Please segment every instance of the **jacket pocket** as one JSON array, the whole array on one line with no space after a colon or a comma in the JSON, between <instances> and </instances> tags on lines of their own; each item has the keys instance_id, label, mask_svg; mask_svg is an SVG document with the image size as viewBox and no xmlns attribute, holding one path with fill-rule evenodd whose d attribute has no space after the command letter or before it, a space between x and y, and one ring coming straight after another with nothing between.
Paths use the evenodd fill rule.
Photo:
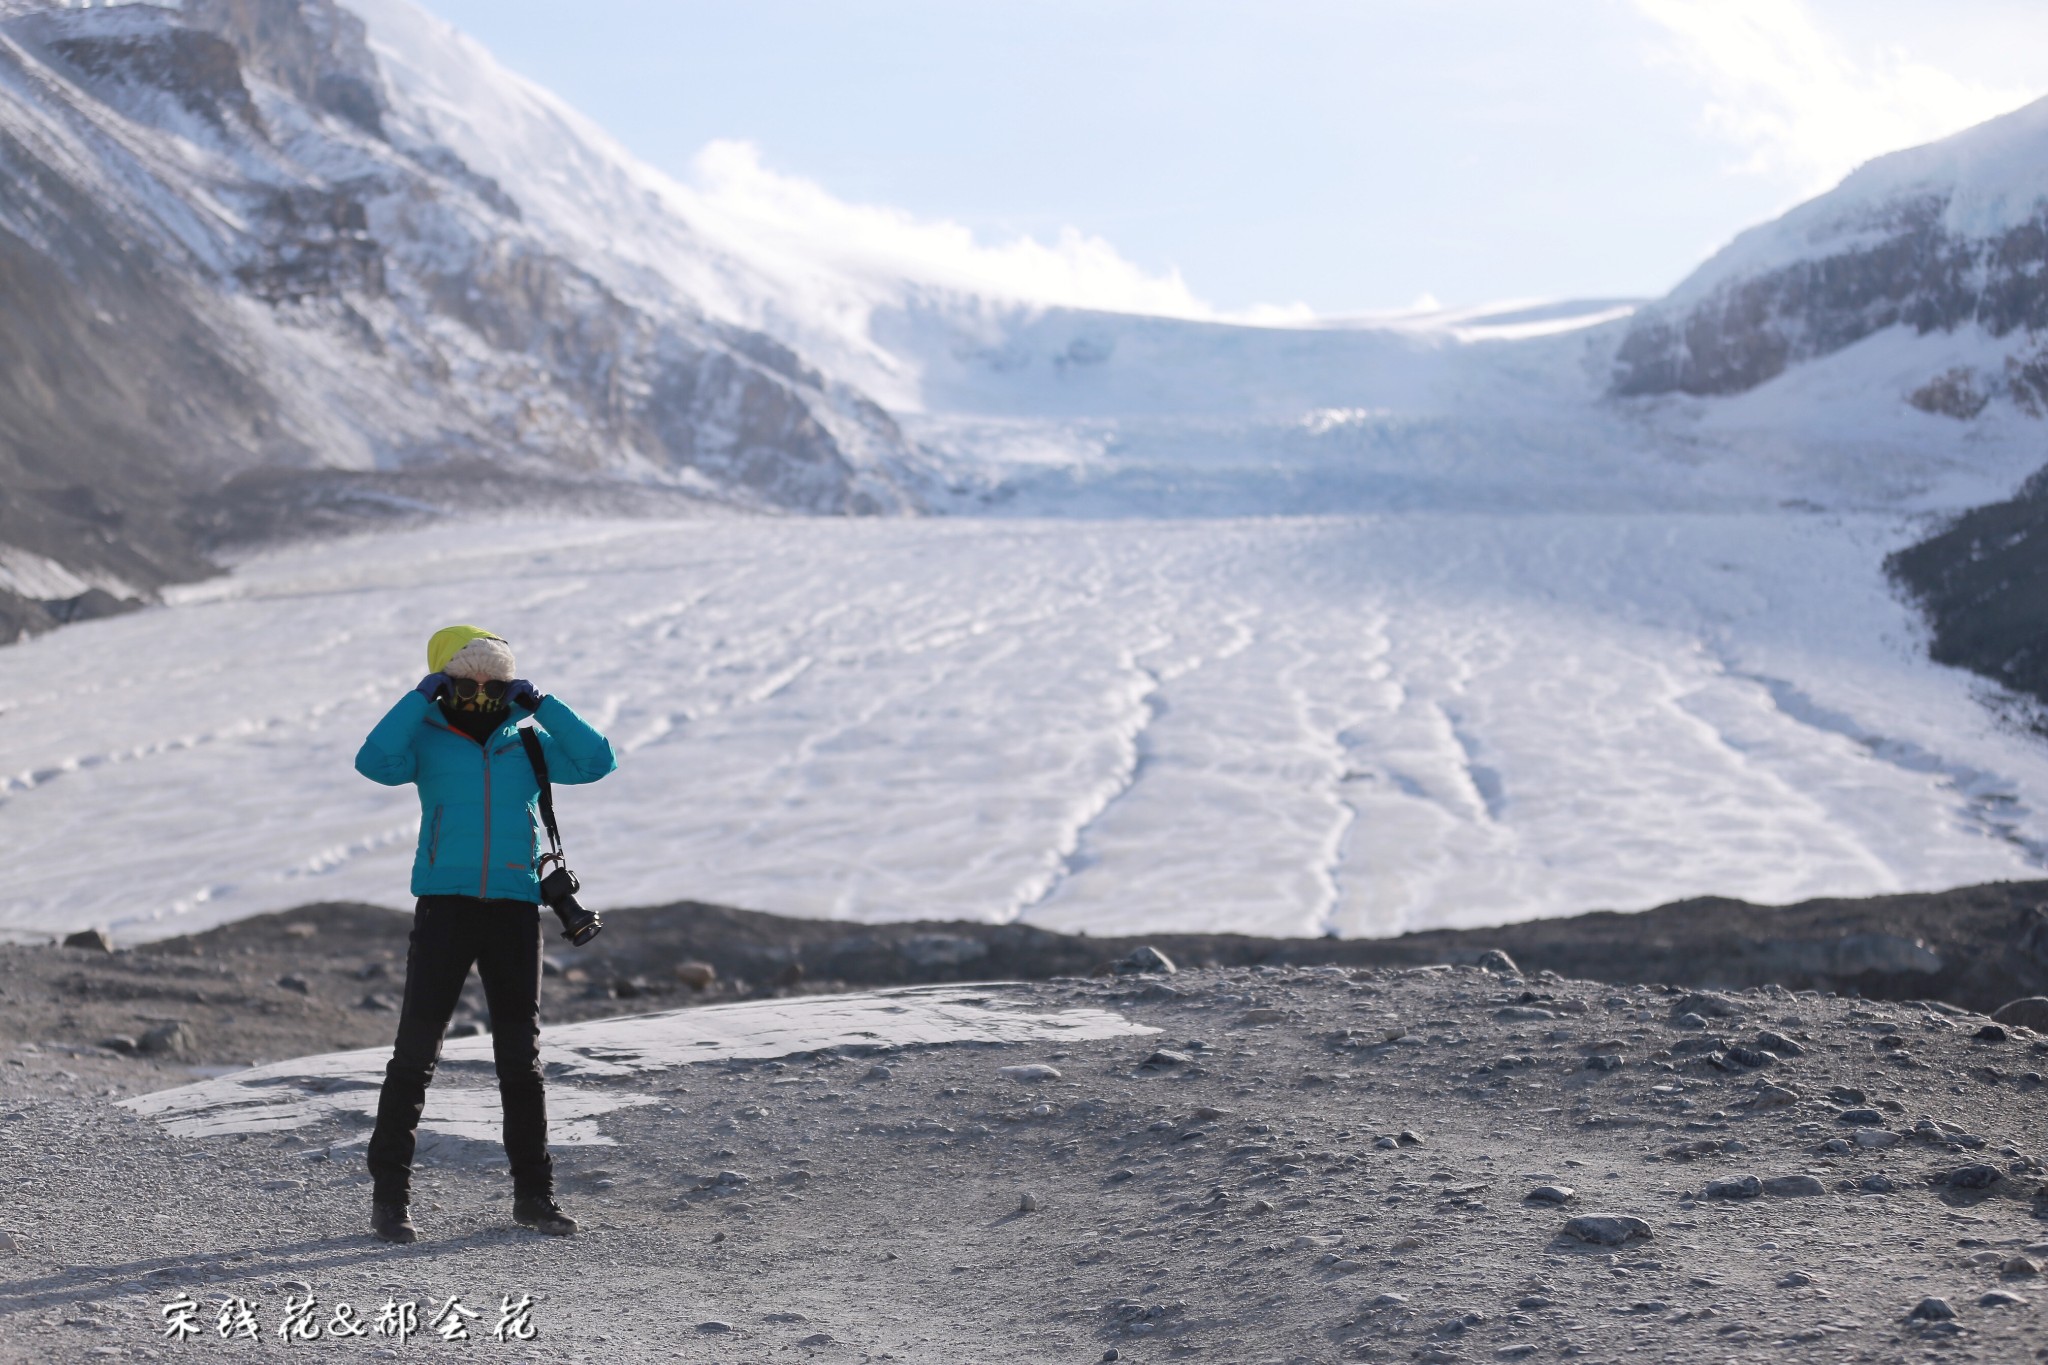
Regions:
<instances>
[{"instance_id":1,"label":"jacket pocket","mask_svg":"<svg viewBox=\"0 0 2048 1365\"><path fill-rule=\"evenodd\" d=\"M428 861L430 867L435 865L437 861L439 840L443 816L443 806L437 805L433 812L428 850Z\"/></svg>"}]
</instances>

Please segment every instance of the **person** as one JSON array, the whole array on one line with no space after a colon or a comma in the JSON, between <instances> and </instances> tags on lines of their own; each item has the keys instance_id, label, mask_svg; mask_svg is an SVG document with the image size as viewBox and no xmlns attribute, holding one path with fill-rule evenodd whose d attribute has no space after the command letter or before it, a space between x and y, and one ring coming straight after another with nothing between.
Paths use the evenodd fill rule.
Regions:
<instances>
[{"instance_id":1,"label":"person","mask_svg":"<svg viewBox=\"0 0 2048 1365\"><path fill-rule=\"evenodd\" d=\"M513 1183L515 1221L552 1235L572 1235L578 1227L554 1199L553 1164L547 1149L545 1098L538 1043L542 935L537 871L543 849L536 807L540 784L519 732L519 721L530 714L552 783L588 783L612 773L617 762L609 741L562 701L515 675L515 655L507 641L474 625L455 625L435 632L427 644L429 673L376 724L356 755L356 771L385 786L416 785L423 815L409 889L418 898L409 943L402 1008L366 1157L373 1182L372 1230L385 1241L411 1243L418 1235L408 1212L416 1130L446 1029L473 963L485 993L503 1112L503 1138Z\"/></svg>"}]
</instances>

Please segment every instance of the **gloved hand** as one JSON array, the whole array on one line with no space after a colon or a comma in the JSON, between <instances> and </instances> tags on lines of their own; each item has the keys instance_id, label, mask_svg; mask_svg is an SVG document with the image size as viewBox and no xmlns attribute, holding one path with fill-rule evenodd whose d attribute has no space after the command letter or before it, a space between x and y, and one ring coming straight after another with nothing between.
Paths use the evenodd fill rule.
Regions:
<instances>
[{"instance_id":1,"label":"gloved hand","mask_svg":"<svg viewBox=\"0 0 2048 1365\"><path fill-rule=\"evenodd\" d=\"M536 710L544 698L531 681L524 679L513 679L508 683L506 695L508 701L530 712Z\"/></svg>"},{"instance_id":2,"label":"gloved hand","mask_svg":"<svg viewBox=\"0 0 2048 1365\"><path fill-rule=\"evenodd\" d=\"M434 672L423 677L415 690L430 701L438 700L448 692L450 679L443 672Z\"/></svg>"}]
</instances>

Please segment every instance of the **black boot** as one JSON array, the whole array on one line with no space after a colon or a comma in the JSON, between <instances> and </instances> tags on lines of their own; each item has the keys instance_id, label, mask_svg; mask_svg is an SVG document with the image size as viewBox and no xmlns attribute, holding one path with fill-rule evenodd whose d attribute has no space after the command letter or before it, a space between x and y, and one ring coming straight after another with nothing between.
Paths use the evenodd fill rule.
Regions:
<instances>
[{"instance_id":1,"label":"black boot","mask_svg":"<svg viewBox=\"0 0 2048 1365\"><path fill-rule=\"evenodd\" d=\"M385 1241L400 1244L411 1244L417 1240L417 1230L410 1220L408 1205L404 1202L388 1202L380 1200L373 1202L372 1229L376 1236Z\"/></svg>"},{"instance_id":2,"label":"black boot","mask_svg":"<svg viewBox=\"0 0 2048 1365\"><path fill-rule=\"evenodd\" d=\"M515 1222L531 1227L545 1234L557 1236L574 1235L578 1230L577 1222L562 1211L552 1195L515 1196L513 1211Z\"/></svg>"}]
</instances>

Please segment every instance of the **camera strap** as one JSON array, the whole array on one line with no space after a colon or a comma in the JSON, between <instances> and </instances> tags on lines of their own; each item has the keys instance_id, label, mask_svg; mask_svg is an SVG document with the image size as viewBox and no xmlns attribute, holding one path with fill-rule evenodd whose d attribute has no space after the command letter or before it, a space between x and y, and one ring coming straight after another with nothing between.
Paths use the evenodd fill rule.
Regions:
<instances>
[{"instance_id":1,"label":"camera strap","mask_svg":"<svg viewBox=\"0 0 2048 1365\"><path fill-rule=\"evenodd\" d=\"M552 798L551 786L544 752L534 728L522 725L518 732L538 783L539 803L542 819L550 840L555 860L566 865Z\"/></svg>"}]
</instances>

